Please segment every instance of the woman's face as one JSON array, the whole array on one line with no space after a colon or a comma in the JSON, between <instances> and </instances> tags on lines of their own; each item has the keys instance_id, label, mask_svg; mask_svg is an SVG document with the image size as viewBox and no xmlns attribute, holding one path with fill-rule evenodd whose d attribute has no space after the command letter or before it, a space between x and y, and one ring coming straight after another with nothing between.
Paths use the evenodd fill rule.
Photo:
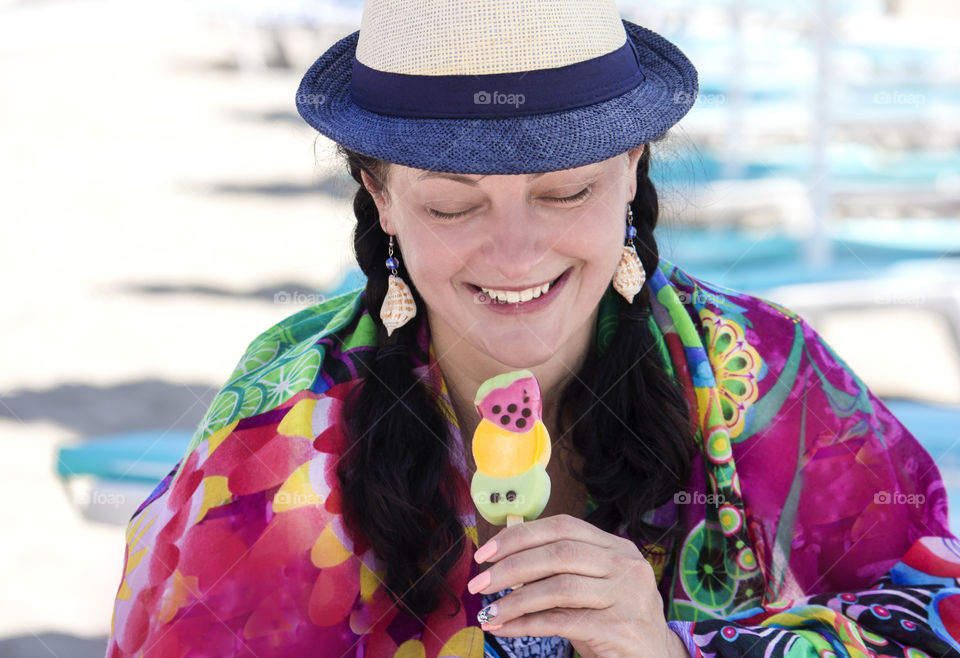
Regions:
<instances>
[{"instance_id":1,"label":"woman's face","mask_svg":"<svg viewBox=\"0 0 960 658\"><path fill-rule=\"evenodd\" d=\"M396 236L400 257L426 304L432 334L437 344L453 345L462 339L479 358L487 357L512 368L535 367L572 345L588 345L599 300L611 281L623 247L627 206L635 193L637 165L643 146L605 161L573 169L528 175L463 175L440 173L390 164L383 194L366 174L363 181L377 204L383 231Z\"/></svg>"}]
</instances>

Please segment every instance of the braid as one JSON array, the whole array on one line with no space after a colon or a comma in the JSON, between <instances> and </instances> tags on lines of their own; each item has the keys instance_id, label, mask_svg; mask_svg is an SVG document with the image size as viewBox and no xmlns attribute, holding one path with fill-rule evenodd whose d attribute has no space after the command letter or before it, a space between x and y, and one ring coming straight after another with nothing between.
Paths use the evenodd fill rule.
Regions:
<instances>
[{"instance_id":1,"label":"braid","mask_svg":"<svg viewBox=\"0 0 960 658\"><path fill-rule=\"evenodd\" d=\"M639 546L669 537L671 531L644 522L641 518L644 513L661 505L687 482L694 450L689 407L678 384L668 376L661 364L659 352L649 328L650 286L645 284L631 305L621 298L619 324L609 346L602 353L594 347L577 378L573 377L562 394L561 405L574 421L568 424L561 420L561 436L570 431L573 448L582 456L581 472L575 474L585 485L598 507L591 519L598 527L612 532L625 520L630 538ZM638 163L636 195L631 203L637 235L634 242L648 280L659 264L659 254L654 235L659 209L657 193L649 176L650 146L648 142Z\"/></svg>"},{"instance_id":2,"label":"braid","mask_svg":"<svg viewBox=\"0 0 960 658\"><path fill-rule=\"evenodd\" d=\"M408 351L400 348L414 341L415 322L387 334L383 326L379 325L378 355L369 360L364 376L348 398L346 412L351 444L337 468L342 490L342 515L347 526L368 540L376 555L387 564L385 584L392 600L408 612L422 617L438 607L440 594L447 593L459 611L459 597L446 586L445 578L467 547L463 527L456 515L456 492L449 487L458 480L448 462L446 449L448 426L429 390L415 375ZM361 184L354 197L353 206L357 221L353 239L358 262L368 281L363 296L366 311L376 318L388 288L388 274L383 264L389 239L379 226L379 216L372 196L362 184L360 170L365 170L382 185L386 173L384 163L341 149L349 164L351 175ZM398 273L409 281L401 258ZM423 301L411 285L417 304L423 309Z\"/></svg>"}]
</instances>

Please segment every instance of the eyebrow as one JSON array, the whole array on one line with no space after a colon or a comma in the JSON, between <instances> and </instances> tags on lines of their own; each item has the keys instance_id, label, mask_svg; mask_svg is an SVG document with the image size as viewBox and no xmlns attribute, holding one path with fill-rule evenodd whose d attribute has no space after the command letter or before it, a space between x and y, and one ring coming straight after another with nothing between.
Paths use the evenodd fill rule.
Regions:
<instances>
[{"instance_id":1,"label":"eyebrow","mask_svg":"<svg viewBox=\"0 0 960 658\"><path fill-rule=\"evenodd\" d=\"M459 174L429 171L425 171L424 173L417 177L417 181L423 180L429 178L444 178L476 187L479 183L487 175L481 175L477 178L468 178L467 176ZM540 172L542 173L527 174L527 180L532 180L550 172Z\"/></svg>"}]
</instances>

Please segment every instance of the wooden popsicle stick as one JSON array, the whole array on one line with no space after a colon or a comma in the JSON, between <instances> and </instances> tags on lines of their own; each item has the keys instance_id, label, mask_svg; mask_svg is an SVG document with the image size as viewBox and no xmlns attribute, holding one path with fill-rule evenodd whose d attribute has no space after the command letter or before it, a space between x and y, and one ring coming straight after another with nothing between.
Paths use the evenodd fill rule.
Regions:
<instances>
[{"instance_id":1,"label":"wooden popsicle stick","mask_svg":"<svg viewBox=\"0 0 960 658\"><path fill-rule=\"evenodd\" d=\"M523 524L524 519L522 515L506 514L506 527L511 527L515 525ZM520 584L513 585L511 589L516 590L523 586L522 582Z\"/></svg>"}]
</instances>

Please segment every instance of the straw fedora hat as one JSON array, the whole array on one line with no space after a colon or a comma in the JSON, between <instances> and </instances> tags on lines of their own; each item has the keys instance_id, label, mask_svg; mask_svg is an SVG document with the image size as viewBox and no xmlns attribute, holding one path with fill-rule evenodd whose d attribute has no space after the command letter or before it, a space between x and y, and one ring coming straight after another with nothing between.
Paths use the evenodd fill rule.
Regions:
<instances>
[{"instance_id":1,"label":"straw fedora hat","mask_svg":"<svg viewBox=\"0 0 960 658\"><path fill-rule=\"evenodd\" d=\"M360 30L338 41L309 68L299 86L296 101L299 114L320 133L352 150L398 164L437 171L476 174L521 174L572 168L607 159L661 135L684 116L697 98L697 71L678 48L654 32L621 19L613 0L366 0Z\"/></svg>"}]
</instances>

